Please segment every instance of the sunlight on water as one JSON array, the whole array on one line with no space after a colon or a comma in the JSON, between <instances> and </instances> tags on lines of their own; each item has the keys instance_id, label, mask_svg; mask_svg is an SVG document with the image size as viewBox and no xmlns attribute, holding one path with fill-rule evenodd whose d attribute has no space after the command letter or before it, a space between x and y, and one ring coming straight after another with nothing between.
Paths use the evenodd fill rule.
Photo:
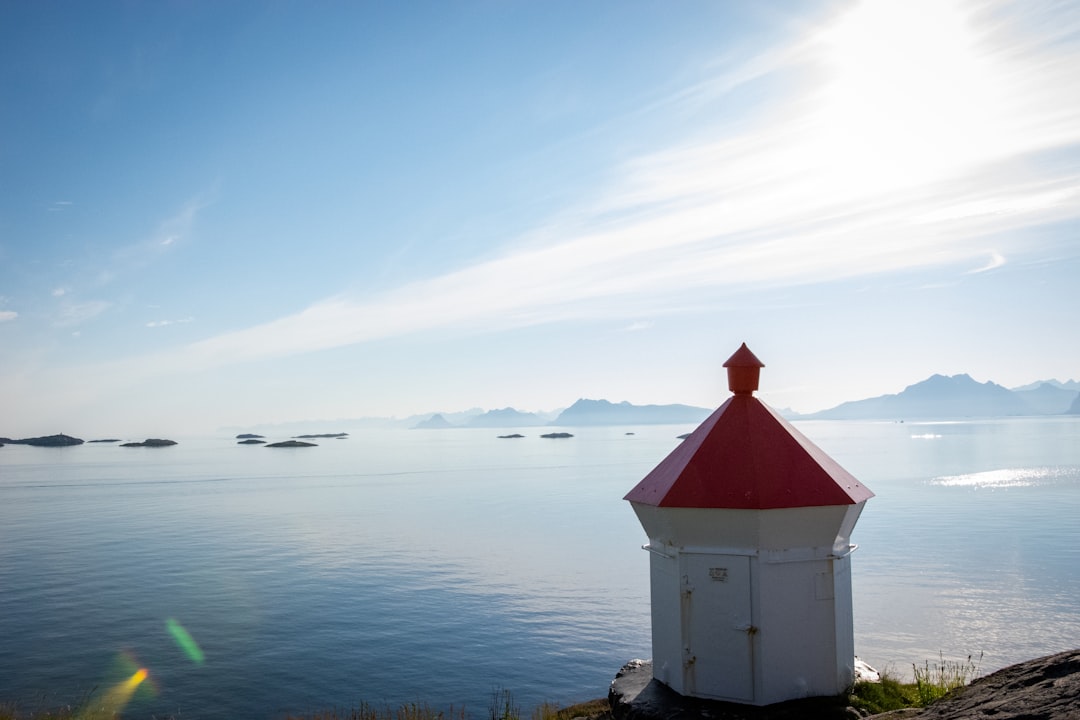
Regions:
<instances>
[{"instance_id":1,"label":"sunlight on water","mask_svg":"<svg viewBox=\"0 0 1080 720\"><path fill-rule=\"evenodd\" d=\"M953 487L996 488L1023 487L1029 487L1046 483L1050 481L1056 481L1068 476L1067 472L1058 467L1042 467L1040 468L1012 468L951 476L945 476L934 478L931 483L937 485Z\"/></svg>"}]
</instances>

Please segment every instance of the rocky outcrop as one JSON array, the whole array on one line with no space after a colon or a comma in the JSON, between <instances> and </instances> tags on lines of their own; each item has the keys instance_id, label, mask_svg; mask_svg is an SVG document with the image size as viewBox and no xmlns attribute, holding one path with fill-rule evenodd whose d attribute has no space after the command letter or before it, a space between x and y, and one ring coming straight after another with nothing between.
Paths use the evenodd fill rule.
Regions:
<instances>
[{"instance_id":1,"label":"rocky outcrop","mask_svg":"<svg viewBox=\"0 0 1080 720\"><path fill-rule=\"evenodd\" d=\"M178 444L177 442L168 439L149 438L141 442L136 442L122 443L119 447L163 447L172 446Z\"/></svg>"},{"instance_id":2,"label":"rocky outcrop","mask_svg":"<svg viewBox=\"0 0 1080 720\"><path fill-rule=\"evenodd\" d=\"M1080 720L1080 650L1072 650L1016 664L976 680L967 686L954 691L926 708L913 708L870 716L875 720L1050 720ZM853 720L863 715L848 705L845 696L795 700L762 707L684 697L653 678L651 661L633 660L619 671L608 690L613 720L697 720L704 717L713 720Z\"/></svg>"},{"instance_id":3,"label":"rocky outcrop","mask_svg":"<svg viewBox=\"0 0 1080 720\"><path fill-rule=\"evenodd\" d=\"M502 439L516 439L525 437L524 435L517 433L512 433L514 434L502 435L497 436L497 438Z\"/></svg>"},{"instance_id":4,"label":"rocky outcrop","mask_svg":"<svg viewBox=\"0 0 1080 720\"><path fill-rule=\"evenodd\" d=\"M294 438L301 439L317 439L321 438L332 439L343 439L348 437L348 433L342 432L340 433L331 433L311 434L307 434L294 436Z\"/></svg>"},{"instance_id":5,"label":"rocky outcrop","mask_svg":"<svg viewBox=\"0 0 1080 720\"><path fill-rule=\"evenodd\" d=\"M45 447L59 447L79 445L84 443L84 440L63 434L56 434L56 435L19 439L0 438L0 444L18 444Z\"/></svg>"},{"instance_id":6,"label":"rocky outcrop","mask_svg":"<svg viewBox=\"0 0 1080 720\"><path fill-rule=\"evenodd\" d=\"M981 718L993 718L997 720L1077 720L1080 716L1080 650L1072 650L1013 665L976 680L967 686L956 690L914 716L922 720L975 720Z\"/></svg>"},{"instance_id":7,"label":"rocky outcrop","mask_svg":"<svg viewBox=\"0 0 1080 720\"><path fill-rule=\"evenodd\" d=\"M613 720L700 720L704 718L715 720L854 720L860 717L859 712L847 704L846 697L807 698L762 707L688 697L679 694L652 677L652 661L634 660L623 667L616 675L609 689L609 701Z\"/></svg>"},{"instance_id":8,"label":"rocky outcrop","mask_svg":"<svg viewBox=\"0 0 1080 720\"><path fill-rule=\"evenodd\" d=\"M248 439L238 440L237 444L245 445L266 444L266 440L255 438L246 438Z\"/></svg>"},{"instance_id":9,"label":"rocky outcrop","mask_svg":"<svg viewBox=\"0 0 1080 720\"><path fill-rule=\"evenodd\" d=\"M286 448L309 447L313 447L318 446L314 443L311 443L294 440L285 441L267 444L263 447L272 448Z\"/></svg>"},{"instance_id":10,"label":"rocky outcrop","mask_svg":"<svg viewBox=\"0 0 1080 720\"><path fill-rule=\"evenodd\" d=\"M552 438L556 439L567 438L571 438L574 436L570 433L564 432L554 432L540 435L541 438Z\"/></svg>"},{"instance_id":11,"label":"rocky outcrop","mask_svg":"<svg viewBox=\"0 0 1080 720\"><path fill-rule=\"evenodd\" d=\"M262 435L251 433L242 433L235 436L239 440L258 439L262 439L265 437Z\"/></svg>"}]
</instances>

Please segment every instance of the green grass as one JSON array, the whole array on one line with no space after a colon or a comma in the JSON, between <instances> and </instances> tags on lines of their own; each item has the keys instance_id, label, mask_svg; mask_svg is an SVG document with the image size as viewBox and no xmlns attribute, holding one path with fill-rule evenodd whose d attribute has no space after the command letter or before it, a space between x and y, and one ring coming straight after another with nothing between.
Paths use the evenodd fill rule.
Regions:
<instances>
[{"instance_id":1,"label":"green grass","mask_svg":"<svg viewBox=\"0 0 1080 720\"><path fill-rule=\"evenodd\" d=\"M426 705L409 704L394 708L363 705L359 708L347 710L331 710L288 716L287 720L470 720L470 716L463 709L446 711L436 710ZM488 720L571 720L577 717L595 717L610 710L606 698L573 705L563 708L555 704L545 703L533 710L529 716L523 717L520 707L515 702L511 693L503 689L495 690L486 715Z\"/></svg>"},{"instance_id":2,"label":"green grass","mask_svg":"<svg viewBox=\"0 0 1080 720\"><path fill-rule=\"evenodd\" d=\"M882 673L880 682L857 682L849 696L849 703L853 706L873 714L906 708L922 706L914 683L903 683L886 673Z\"/></svg>"},{"instance_id":3,"label":"green grass","mask_svg":"<svg viewBox=\"0 0 1080 720\"><path fill-rule=\"evenodd\" d=\"M856 684L849 696L849 702L854 706L874 714L898 709L924 707L944 697L948 692L966 685L978 676L982 655L975 659L970 655L963 661L946 660L941 655L938 662L925 661L922 667L913 663L914 682L906 683L900 681L886 672L881 673L881 683L861 682Z\"/></svg>"},{"instance_id":4,"label":"green grass","mask_svg":"<svg viewBox=\"0 0 1080 720\"><path fill-rule=\"evenodd\" d=\"M285 720L471 720L471 716L463 709L437 710L425 704L409 703L395 707L374 705L363 703L358 707L347 709L332 709L289 715ZM595 718L610 711L607 698L562 707L552 703L544 703L524 717L509 691L500 689L493 692L492 700L486 714L488 720L571 720L578 717ZM70 706L30 710L6 704L0 704L0 720L84 720L90 716L86 713ZM123 714L117 713L115 717L120 718ZM44 698L40 704L44 707Z\"/></svg>"},{"instance_id":5,"label":"green grass","mask_svg":"<svg viewBox=\"0 0 1080 720\"><path fill-rule=\"evenodd\" d=\"M923 668L913 665L915 682L922 705L928 705L942 697L952 690L966 685L978 675L979 665L982 659L981 653L976 661L969 655L965 661L956 661L946 660L941 655L938 663L925 662Z\"/></svg>"},{"instance_id":6,"label":"green grass","mask_svg":"<svg viewBox=\"0 0 1080 720\"><path fill-rule=\"evenodd\" d=\"M942 655L937 662L925 661L921 667L913 663L914 682L902 682L886 671L881 674L881 683L861 682L854 684L847 701L853 706L873 714L899 709L924 707L938 700L954 689L965 686L979 675L980 655L976 660L971 656L961 661L946 660ZM394 707L363 704L356 708L323 710L288 716L287 720L471 720L472 716L463 709L438 710L424 704L410 703ZM550 703L543 704L524 715L508 690L494 690L485 720L571 720L578 717L597 718L608 715L610 708L605 698L563 707ZM83 714L71 707L30 711L0 704L0 720L81 720Z\"/></svg>"}]
</instances>

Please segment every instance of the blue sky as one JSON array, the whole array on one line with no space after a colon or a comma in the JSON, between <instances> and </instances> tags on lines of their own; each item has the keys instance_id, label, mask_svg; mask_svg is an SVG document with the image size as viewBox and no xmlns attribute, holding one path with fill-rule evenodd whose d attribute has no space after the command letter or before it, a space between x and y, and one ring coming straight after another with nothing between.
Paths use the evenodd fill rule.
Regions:
<instances>
[{"instance_id":1,"label":"blue sky","mask_svg":"<svg viewBox=\"0 0 1080 720\"><path fill-rule=\"evenodd\" d=\"M717 406L727 394L721 364L744 340L765 363L761 395L769 404L806 412L901 389L934 373L962 373L1012 387L1045 378L1080 378L1080 335L1074 330L1080 272L1080 9L1067 3L908 1L814 3L508 2L4 2L0 12L0 436L66 432L83 436L180 434L248 424L493 408L551 411L582 397Z\"/></svg>"}]
</instances>

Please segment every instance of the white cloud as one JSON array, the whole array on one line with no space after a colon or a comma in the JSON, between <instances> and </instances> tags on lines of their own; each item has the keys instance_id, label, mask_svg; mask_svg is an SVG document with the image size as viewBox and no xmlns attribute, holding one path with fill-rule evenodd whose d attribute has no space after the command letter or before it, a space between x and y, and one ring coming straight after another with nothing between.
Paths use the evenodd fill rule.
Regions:
<instances>
[{"instance_id":1,"label":"white cloud","mask_svg":"<svg viewBox=\"0 0 1080 720\"><path fill-rule=\"evenodd\" d=\"M14 311L0 311L0 322L5 322L14 320L18 317L18 313Z\"/></svg>"},{"instance_id":2,"label":"white cloud","mask_svg":"<svg viewBox=\"0 0 1080 720\"><path fill-rule=\"evenodd\" d=\"M209 201L200 196L187 201L178 212L161 222L154 236L154 241L158 246L167 247L176 243L189 234L197 219L199 212L208 205Z\"/></svg>"},{"instance_id":3,"label":"white cloud","mask_svg":"<svg viewBox=\"0 0 1080 720\"><path fill-rule=\"evenodd\" d=\"M977 18L959 5L936 3L879 3L862 6L790 53L774 53L727 73L721 87L732 87L791 70L784 62L817 68L819 83L806 85L753 124L729 124L686 143L629 159L600 199L528 234L504 255L371 297L334 296L277 320L196 342L141 366L184 370L326 349L437 328L493 330L561 320L601 317L625 319L681 305L693 292L730 293L766 286L805 284L936 266L958 267L987 255L981 236L994 231L998 246L984 270L1032 247L1010 247L1005 231L1080 216L1080 179L1067 167L1025 162L1034 152L1080 144L1080 56L1072 45L1046 46L1042 37L1009 35L1007 26L977 26ZM201 206L193 202L160 229L159 243L182 237ZM674 96L670 104L698 105L718 87L704 85ZM914 62L910 48L926 46L926 62ZM918 13L932 13L942 22L928 22ZM966 88L961 98L948 95L958 87Z\"/></svg>"},{"instance_id":4,"label":"white cloud","mask_svg":"<svg viewBox=\"0 0 1080 720\"><path fill-rule=\"evenodd\" d=\"M67 291L64 287L59 287L54 289L51 293L52 297L61 297L65 295Z\"/></svg>"},{"instance_id":5,"label":"white cloud","mask_svg":"<svg viewBox=\"0 0 1080 720\"><path fill-rule=\"evenodd\" d=\"M984 272L998 268L1006 264L1006 260L1005 257L996 251L991 251L989 258L985 264L967 272L970 274L975 274Z\"/></svg>"},{"instance_id":6,"label":"white cloud","mask_svg":"<svg viewBox=\"0 0 1080 720\"><path fill-rule=\"evenodd\" d=\"M57 326L64 327L81 324L96 317L110 308L113 303L97 300L78 303L70 303L61 308L60 313L55 323Z\"/></svg>"},{"instance_id":7,"label":"white cloud","mask_svg":"<svg viewBox=\"0 0 1080 720\"><path fill-rule=\"evenodd\" d=\"M190 323L194 321L194 317L186 317L184 318L176 319L158 320L147 322L145 327L152 328L163 327L178 324Z\"/></svg>"},{"instance_id":8,"label":"white cloud","mask_svg":"<svg viewBox=\"0 0 1080 720\"><path fill-rule=\"evenodd\" d=\"M208 205L210 201L200 195L185 202L177 212L161 221L149 237L117 249L112 255L109 267L102 268L97 272L96 281L99 285L107 285L126 275L140 270L161 257L171 246L176 244L189 235L197 220L200 211Z\"/></svg>"}]
</instances>

